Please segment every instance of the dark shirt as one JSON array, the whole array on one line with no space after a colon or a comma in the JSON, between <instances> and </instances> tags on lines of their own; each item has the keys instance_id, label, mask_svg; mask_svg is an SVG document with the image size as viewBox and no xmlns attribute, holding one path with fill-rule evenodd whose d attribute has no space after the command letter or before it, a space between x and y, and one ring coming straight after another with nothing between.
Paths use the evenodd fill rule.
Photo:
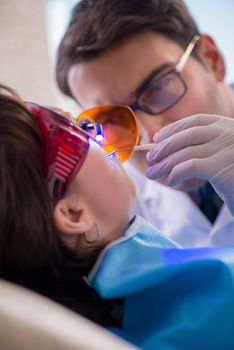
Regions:
<instances>
[{"instance_id":1,"label":"dark shirt","mask_svg":"<svg viewBox=\"0 0 234 350\"><path fill-rule=\"evenodd\" d=\"M208 181L205 185L204 185L197 191L189 193L189 194L193 200L209 220L213 224L216 219L218 214L223 204L223 201L218 195L215 191L212 186Z\"/></svg>"}]
</instances>

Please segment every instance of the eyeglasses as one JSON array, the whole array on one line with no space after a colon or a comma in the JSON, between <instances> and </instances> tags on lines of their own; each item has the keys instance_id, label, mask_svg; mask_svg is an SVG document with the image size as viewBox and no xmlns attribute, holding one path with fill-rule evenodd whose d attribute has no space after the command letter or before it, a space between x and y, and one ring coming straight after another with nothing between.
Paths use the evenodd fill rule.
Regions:
<instances>
[{"instance_id":1,"label":"eyeglasses","mask_svg":"<svg viewBox=\"0 0 234 350\"><path fill-rule=\"evenodd\" d=\"M118 105L107 105L96 107L86 110L79 115L76 121L77 125L85 129L85 123L92 121L97 123L101 125L103 130L103 139L100 143L104 150L109 154L118 149L132 148L137 145L139 137L138 126L135 115L130 107L126 106ZM133 154L134 150L128 150L118 154L121 161L124 162Z\"/></svg>"},{"instance_id":2,"label":"eyeglasses","mask_svg":"<svg viewBox=\"0 0 234 350\"><path fill-rule=\"evenodd\" d=\"M63 197L68 187L80 169L87 155L90 144L91 135L87 133L77 126L57 113L51 110L36 104L29 102L25 103L35 116L37 124L43 139L45 151L44 166L45 174L51 196L55 202Z\"/></svg>"},{"instance_id":3,"label":"eyeglasses","mask_svg":"<svg viewBox=\"0 0 234 350\"><path fill-rule=\"evenodd\" d=\"M136 110L141 110L147 113L152 115L156 115L165 112L177 103L184 96L187 91L187 87L181 75L183 69L188 60L188 59L200 37L199 35L195 35L187 47L176 66L168 71L164 74L159 77L155 78L153 77L144 90L138 95L135 103L130 106L134 112Z\"/></svg>"}]
</instances>

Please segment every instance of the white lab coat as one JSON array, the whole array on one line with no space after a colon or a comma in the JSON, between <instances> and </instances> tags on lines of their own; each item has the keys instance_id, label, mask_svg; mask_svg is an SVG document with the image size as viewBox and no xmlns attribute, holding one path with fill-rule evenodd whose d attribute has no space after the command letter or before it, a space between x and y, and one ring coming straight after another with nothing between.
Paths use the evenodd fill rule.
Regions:
<instances>
[{"instance_id":1,"label":"white lab coat","mask_svg":"<svg viewBox=\"0 0 234 350\"><path fill-rule=\"evenodd\" d=\"M134 212L144 217L152 223L167 237L173 240L184 247L221 246L234 246L234 219L225 204L221 209L213 225L201 211L188 194L165 186L155 181L149 180L130 164L126 164L125 168L134 181L137 189L136 204Z\"/></svg>"}]
</instances>

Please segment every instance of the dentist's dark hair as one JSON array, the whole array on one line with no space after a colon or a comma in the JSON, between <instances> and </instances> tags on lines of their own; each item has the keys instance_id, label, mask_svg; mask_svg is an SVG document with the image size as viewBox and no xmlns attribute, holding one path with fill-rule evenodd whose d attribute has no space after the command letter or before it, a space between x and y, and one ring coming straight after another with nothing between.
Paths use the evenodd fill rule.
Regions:
<instances>
[{"instance_id":1,"label":"dentist's dark hair","mask_svg":"<svg viewBox=\"0 0 234 350\"><path fill-rule=\"evenodd\" d=\"M57 54L56 74L57 82L63 93L71 97L72 95L68 83L68 73L70 68L75 64L93 59L128 37L138 32L150 30L160 34L174 41L184 48L188 45L194 35L199 34L198 28L195 22L189 13L185 4L182 0L85 0L81 0L74 8L71 17L70 22L64 35L60 43ZM192 54L196 57L196 47Z\"/></svg>"}]
</instances>

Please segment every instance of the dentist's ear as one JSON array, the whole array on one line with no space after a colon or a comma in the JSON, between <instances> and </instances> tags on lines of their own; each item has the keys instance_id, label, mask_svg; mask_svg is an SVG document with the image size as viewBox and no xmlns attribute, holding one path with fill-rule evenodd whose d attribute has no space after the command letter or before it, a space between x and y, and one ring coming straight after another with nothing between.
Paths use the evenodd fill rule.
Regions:
<instances>
[{"instance_id":1,"label":"dentist's ear","mask_svg":"<svg viewBox=\"0 0 234 350\"><path fill-rule=\"evenodd\" d=\"M215 42L212 37L208 36L210 35L203 34L198 42L198 51L200 54L207 67L212 70L216 77L217 81L223 81L225 77L226 72L226 68L224 58L220 50L217 46Z\"/></svg>"},{"instance_id":2,"label":"dentist's ear","mask_svg":"<svg viewBox=\"0 0 234 350\"><path fill-rule=\"evenodd\" d=\"M63 238L68 238L69 240L76 237L78 235L83 234L88 231L93 227L93 219L89 212L82 203L82 200L72 195L70 195L58 201L55 207L53 213L53 217L54 223L57 229L63 236Z\"/></svg>"}]
</instances>

